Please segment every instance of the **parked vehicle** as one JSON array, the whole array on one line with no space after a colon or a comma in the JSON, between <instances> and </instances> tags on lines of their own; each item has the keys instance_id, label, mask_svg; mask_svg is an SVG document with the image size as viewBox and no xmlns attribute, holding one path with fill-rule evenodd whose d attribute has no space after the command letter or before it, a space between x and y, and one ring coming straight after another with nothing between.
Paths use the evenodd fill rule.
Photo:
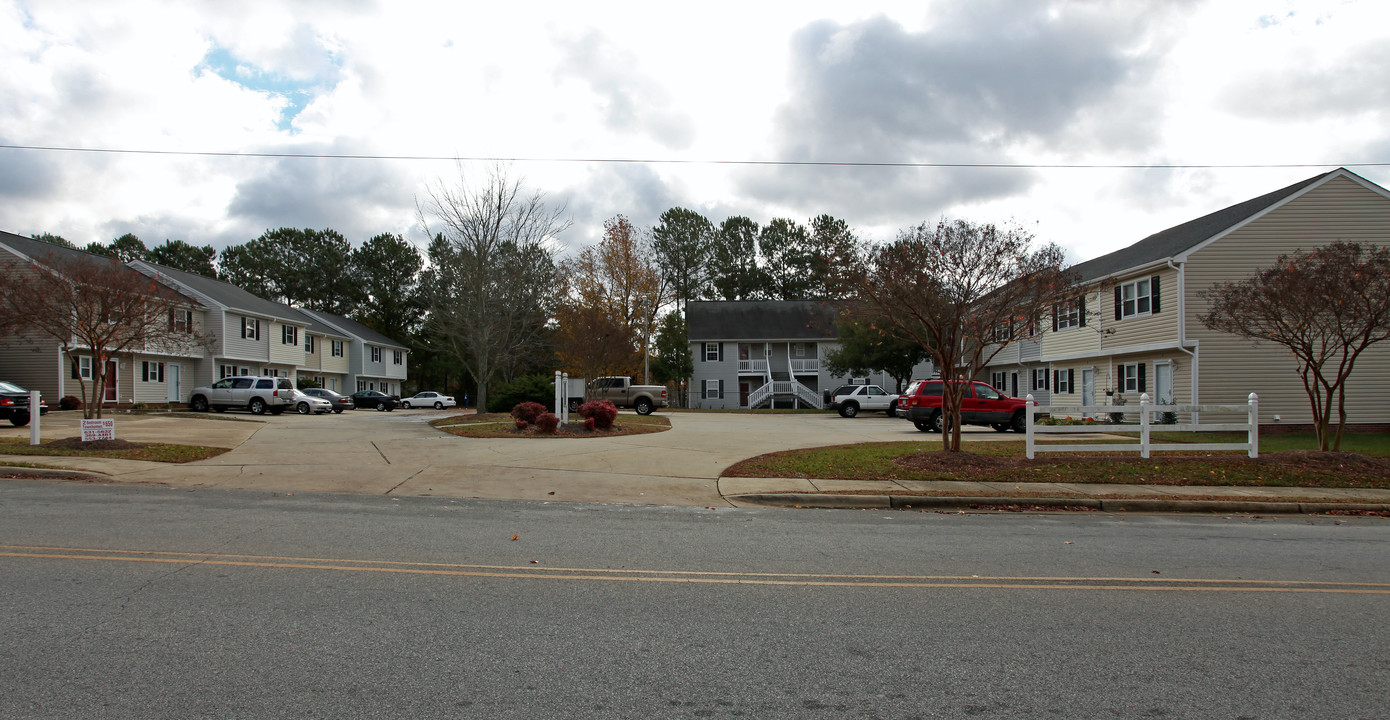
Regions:
<instances>
[{"instance_id":1,"label":"parked vehicle","mask_svg":"<svg viewBox=\"0 0 1390 720\"><path fill-rule=\"evenodd\" d=\"M341 413L346 409L354 409L354 403L352 398L324 388L307 388L300 391L306 394L326 400L332 405L332 411L337 414Z\"/></svg>"},{"instance_id":2,"label":"parked vehicle","mask_svg":"<svg viewBox=\"0 0 1390 720\"><path fill-rule=\"evenodd\" d=\"M308 394L297 389L294 392L295 411L302 415L315 414L325 414L333 411L333 404L329 401L323 398Z\"/></svg>"},{"instance_id":3,"label":"parked vehicle","mask_svg":"<svg viewBox=\"0 0 1390 720\"><path fill-rule=\"evenodd\" d=\"M888 417L896 417L898 408L899 395L886 392L878 385L845 385L832 391L829 409L837 410L842 417L853 418L861 411L884 411Z\"/></svg>"},{"instance_id":4,"label":"parked vehicle","mask_svg":"<svg viewBox=\"0 0 1390 720\"><path fill-rule=\"evenodd\" d=\"M453 397L430 391L426 391L418 393L414 396L407 398L401 399L401 407L408 409L414 407L432 407L436 409L442 409L448 407L455 407L457 404Z\"/></svg>"},{"instance_id":5,"label":"parked vehicle","mask_svg":"<svg viewBox=\"0 0 1390 720\"><path fill-rule=\"evenodd\" d=\"M351 396L355 408L359 409L368 408L374 408L379 411L393 411L400 403L399 396L386 394L378 391L358 391Z\"/></svg>"},{"instance_id":6,"label":"parked vehicle","mask_svg":"<svg viewBox=\"0 0 1390 720\"><path fill-rule=\"evenodd\" d=\"M1010 429L1021 433L1026 431L1026 421L1024 416L1025 400L1004 395L988 384L972 380L966 389L961 408L961 421L963 425L989 426L1000 433ZM942 393L944 386L943 380L915 380L900 400L900 412L921 432L941 432L943 428L942 413Z\"/></svg>"},{"instance_id":7,"label":"parked vehicle","mask_svg":"<svg viewBox=\"0 0 1390 720\"><path fill-rule=\"evenodd\" d=\"M194 388L190 396L189 405L193 411L205 412L209 409L221 412L231 409L245 409L256 415L266 414L279 415L287 408L293 406L295 387L289 378L262 376L232 376L217 381L210 386Z\"/></svg>"},{"instance_id":8,"label":"parked vehicle","mask_svg":"<svg viewBox=\"0 0 1390 720\"><path fill-rule=\"evenodd\" d=\"M32 415L32 409L30 405L30 392L18 385L0 380L0 418L6 418L13 426L24 426L30 422ZM45 400L40 395L39 402L39 412L40 416L48 413L48 407Z\"/></svg>"},{"instance_id":9,"label":"parked vehicle","mask_svg":"<svg viewBox=\"0 0 1390 720\"><path fill-rule=\"evenodd\" d=\"M571 378L566 389L567 403L571 412L577 411L578 407L587 400L608 400L618 407L630 407L640 415L650 415L657 407L666 407L668 403L667 390L664 386L654 385L639 385L633 384L632 378L627 376L598 377L586 386L583 378Z\"/></svg>"}]
</instances>

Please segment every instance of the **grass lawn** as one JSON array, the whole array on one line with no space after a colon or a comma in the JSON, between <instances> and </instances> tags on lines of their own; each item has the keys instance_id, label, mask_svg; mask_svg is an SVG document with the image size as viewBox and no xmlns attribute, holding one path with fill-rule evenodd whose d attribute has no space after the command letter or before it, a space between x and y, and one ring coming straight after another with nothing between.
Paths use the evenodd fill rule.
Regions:
<instances>
[{"instance_id":1,"label":"grass lawn","mask_svg":"<svg viewBox=\"0 0 1390 720\"><path fill-rule=\"evenodd\" d=\"M505 413L491 413L478 415L458 415L429 421L431 426L457 436L480 438L580 438L613 437L646 434L670 430L670 422L668 418L653 415L645 416L619 415L612 429L589 431L585 430L582 422L573 422L561 426L555 434L540 433L535 427L522 431L516 430L512 416Z\"/></svg>"},{"instance_id":2,"label":"grass lawn","mask_svg":"<svg viewBox=\"0 0 1390 720\"><path fill-rule=\"evenodd\" d=\"M187 463L217 456L229 451L223 448L153 443L133 443L119 440L82 443L71 438L50 441L37 446L29 445L26 438L0 438L0 454L15 455L80 457L98 457L172 463Z\"/></svg>"},{"instance_id":3,"label":"grass lawn","mask_svg":"<svg viewBox=\"0 0 1390 720\"><path fill-rule=\"evenodd\" d=\"M1280 434L1261 438L1260 458L1253 460L1238 452L1155 453L1148 461L1138 457L1138 453L1048 453L1027 461L1022 441L965 443L963 453L942 453L936 435L928 442L873 443L808 449L768 454L740 462L724 472L727 476L875 480L956 480L994 482L1053 482L1220 486L1245 485L1279 487L1390 488L1390 435L1364 434L1344 437L1342 453L1319 453L1312 435ZM1234 433L1154 433L1154 439L1166 442L1238 442L1243 437Z\"/></svg>"}]
</instances>

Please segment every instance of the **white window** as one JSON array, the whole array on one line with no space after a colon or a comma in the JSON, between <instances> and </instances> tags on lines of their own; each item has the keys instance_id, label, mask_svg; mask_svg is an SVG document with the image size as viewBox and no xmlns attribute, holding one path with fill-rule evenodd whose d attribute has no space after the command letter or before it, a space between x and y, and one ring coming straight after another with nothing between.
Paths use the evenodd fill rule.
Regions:
<instances>
[{"instance_id":1,"label":"white window","mask_svg":"<svg viewBox=\"0 0 1390 720\"><path fill-rule=\"evenodd\" d=\"M1146 278L1133 282L1127 283L1121 286L1121 302L1122 317L1142 316L1150 314L1151 304L1150 279Z\"/></svg>"},{"instance_id":2,"label":"white window","mask_svg":"<svg viewBox=\"0 0 1390 720\"><path fill-rule=\"evenodd\" d=\"M371 361L379 363L382 359L382 351L380 347L372 346L370 355L371 357Z\"/></svg>"},{"instance_id":3,"label":"white window","mask_svg":"<svg viewBox=\"0 0 1390 720\"><path fill-rule=\"evenodd\" d=\"M187 309L176 309L171 311L170 326L171 330L191 333L193 329L192 311Z\"/></svg>"},{"instance_id":4,"label":"white window","mask_svg":"<svg viewBox=\"0 0 1390 720\"><path fill-rule=\"evenodd\" d=\"M393 365L401 365L403 359L402 352L397 350L398 351L393 351Z\"/></svg>"},{"instance_id":5,"label":"white window","mask_svg":"<svg viewBox=\"0 0 1390 720\"><path fill-rule=\"evenodd\" d=\"M1084 326L1084 302L1079 297L1054 306L1054 322L1056 330L1061 330Z\"/></svg>"},{"instance_id":6,"label":"white window","mask_svg":"<svg viewBox=\"0 0 1390 720\"><path fill-rule=\"evenodd\" d=\"M315 351L315 338L307 332L305 334L305 352L312 355Z\"/></svg>"},{"instance_id":7,"label":"white window","mask_svg":"<svg viewBox=\"0 0 1390 720\"><path fill-rule=\"evenodd\" d=\"M298 345L298 328L294 326L284 325L282 328L282 344L287 345Z\"/></svg>"},{"instance_id":8,"label":"white window","mask_svg":"<svg viewBox=\"0 0 1390 720\"><path fill-rule=\"evenodd\" d=\"M1072 391L1072 380L1074 376L1074 370L1055 370L1053 376L1053 392L1060 394L1070 394Z\"/></svg>"},{"instance_id":9,"label":"white window","mask_svg":"<svg viewBox=\"0 0 1390 720\"><path fill-rule=\"evenodd\" d=\"M706 342L704 345L704 359L707 361L720 361L720 343Z\"/></svg>"},{"instance_id":10,"label":"white window","mask_svg":"<svg viewBox=\"0 0 1390 720\"><path fill-rule=\"evenodd\" d=\"M80 356L78 359L78 373L81 379L92 379L93 375L93 358L89 356Z\"/></svg>"},{"instance_id":11,"label":"white window","mask_svg":"<svg viewBox=\"0 0 1390 720\"><path fill-rule=\"evenodd\" d=\"M721 381L717 379L707 379L703 381L703 386L702 399L720 399L722 395L720 388Z\"/></svg>"},{"instance_id":12,"label":"white window","mask_svg":"<svg viewBox=\"0 0 1390 720\"><path fill-rule=\"evenodd\" d=\"M156 362L142 361L142 381L147 382L163 382L165 379L165 364L161 362Z\"/></svg>"},{"instance_id":13,"label":"white window","mask_svg":"<svg viewBox=\"0 0 1390 720\"><path fill-rule=\"evenodd\" d=\"M242 317L241 337L245 339L251 339L260 340L260 326L259 319L250 317Z\"/></svg>"},{"instance_id":14,"label":"white window","mask_svg":"<svg viewBox=\"0 0 1390 720\"><path fill-rule=\"evenodd\" d=\"M219 379L225 378L236 374L236 369L234 366L224 365L218 365L219 373Z\"/></svg>"},{"instance_id":15,"label":"white window","mask_svg":"<svg viewBox=\"0 0 1390 720\"><path fill-rule=\"evenodd\" d=\"M357 388L359 392L367 390L367 383L362 380L357 380Z\"/></svg>"},{"instance_id":16,"label":"white window","mask_svg":"<svg viewBox=\"0 0 1390 720\"><path fill-rule=\"evenodd\" d=\"M798 342L793 344L792 348L793 350L793 356L799 358L804 358L808 357L808 344L803 342Z\"/></svg>"},{"instance_id":17,"label":"white window","mask_svg":"<svg viewBox=\"0 0 1390 720\"><path fill-rule=\"evenodd\" d=\"M1048 370L1044 368L1038 368L1033 370L1032 386L1032 390L1046 390L1049 386Z\"/></svg>"},{"instance_id":18,"label":"white window","mask_svg":"<svg viewBox=\"0 0 1390 720\"><path fill-rule=\"evenodd\" d=\"M1002 372L992 372L990 385L997 389L1006 388L1006 373Z\"/></svg>"},{"instance_id":19,"label":"white window","mask_svg":"<svg viewBox=\"0 0 1390 720\"><path fill-rule=\"evenodd\" d=\"M1119 389L1123 392L1131 393L1138 392L1146 392L1146 387L1144 368L1143 363L1128 363L1119 366Z\"/></svg>"},{"instance_id":20,"label":"white window","mask_svg":"<svg viewBox=\"0 0 1390 720\"><path fill-rule=\"evenodd\" d=\"M344 353L343 341L333 340L331 343L331 355L334 357L342 357Z\"/></svg>"}]
</instances>

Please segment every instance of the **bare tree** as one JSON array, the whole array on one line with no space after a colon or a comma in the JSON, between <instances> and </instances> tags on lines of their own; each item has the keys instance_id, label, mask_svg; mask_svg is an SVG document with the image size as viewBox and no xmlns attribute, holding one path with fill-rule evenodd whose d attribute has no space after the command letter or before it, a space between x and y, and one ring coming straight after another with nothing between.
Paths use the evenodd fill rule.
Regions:
<instances>
[{"instance_id":1,"label":"bare tree","mask_svg":"<svg viewBox=\"0 0 1390 720\"><path fill-rule=\"evenodd\" d=\"M159 283L112 258L71 251L32 259L31 266L15 273L0 285L0 326L55 339L71 363L76 363L79 353L90 352L93 358L92 381L77 375L84 402L84 418L101 417L106 381L106 361L125 353L183 354L210 347L211 337L198 334L186 313L193 303Z\"/></svg>"},{"instance_id":2,"label":"bare tree","mask_svg":"<svg viewBox=\"0 0 1390 720\"><path fill-rule=\"evenodd\" d=\"M888 324L927 350L943 379L943 444L945 451L960 451L960 408L967 385L1005 346L1033 333L1040 333L1053 305L1076 293L1070 272L1063 269L1063 249L1051 243L1034 251L1032 234L1018 227L1000 229L992 224L978 225L964 220L942 221L934 226L924 224L900 232L895 242L885 245L860 245L855 257L840 267L832 284L842 295L862 301L847 307L864 318Z\"/></svg>"},{"instance_id":3,"label":"bare tree","mask_svg":"<svg viewBox=\"0 0 1390 720\"><path fill-rule=\"evenodd\" d=\"M1259 269L1250 277L1240 281L1219 283L1199 294L1211 307L1200 319L1209 328L1241 336L1257 342L1271 342L1284 346L1294 357L1311 407L1320 450L1339 449L1346 420L1345 397L1346 383L1360 354L1372 345L1390 338L1390 248L1339 241L1310 252L1299 251L1278 257L1271 267ZM1334 435L1330 427L1334 401L1339 422Z\"/></svg>"},{"instance_id":4,"label":"bare tree","mask_svg":"<svg viewBox=\"0 0 1390 720\"><path fill-rule=\"evenodd\" d=\"M570 226L562 207L548 207L541 192L526 193L522 181L510 178L503 167L493 166L480 184L470 186L460 164L456 185L439 180L429 186L416 207L421 224L432 234L431 219L439 232L429 251L431 265L422 283L428 309L427 327L463 363L478 386L478 407L486 408L488 385L508 358L534 351L542 342L554 288L554 243L556 236Z\"/></svg>"}]
</instances>

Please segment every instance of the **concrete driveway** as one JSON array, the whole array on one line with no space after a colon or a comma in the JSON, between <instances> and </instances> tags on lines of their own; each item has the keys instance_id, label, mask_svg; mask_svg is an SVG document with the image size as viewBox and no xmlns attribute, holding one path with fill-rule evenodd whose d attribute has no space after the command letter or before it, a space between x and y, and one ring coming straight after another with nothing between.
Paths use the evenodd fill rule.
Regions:
<instances>
[{"instance_id":1,"label":"concrete driveway","mask_svg":"<svg viewBox=\"0 0 1390 720\"><path fill-rule=\"evenodd\" d=\"M663 433L598 439L479 439L454 437L430 427L427 423L452 411L399 410L389 413L358 411L318 416L291 415L254 417L246 414L117 416L117 438L232 447L230 452L207 461L175 465L96 459L22 458L27 461L105 472L121 482L157 482L177 486L297 492L357 492L402 495L708 506L728 506L717 489L720 472L740 460L773 451L865 441L939 440L939 436L919 433L907 421L870 414L848 420L833 414L668 413L673 429ZM79 413L64 413L44 418L44 439L76 435ZM0 434L27 437L27 428L5 428ZM983 430L978 439L1016 437Z\"/></svg>"}]
</instances>

